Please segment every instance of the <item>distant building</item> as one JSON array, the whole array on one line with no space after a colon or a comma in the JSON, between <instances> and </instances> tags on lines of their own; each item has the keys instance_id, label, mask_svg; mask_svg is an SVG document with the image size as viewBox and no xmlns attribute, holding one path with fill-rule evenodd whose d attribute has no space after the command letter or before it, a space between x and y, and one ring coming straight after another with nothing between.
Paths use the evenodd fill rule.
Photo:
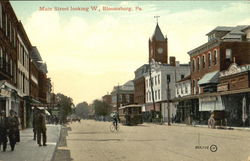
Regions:
<instances>
[{"instance_id":1,"label":"distant building","mask_svg":"<svg viewBox=\"0 0 250 161\"><path fill-rule=\"evenodd\" d=\"M102 97L103 102L104 102L110 105L112 104L112 98L110 94L108 93Z\"/></svg>"},{"instance_id":2,"label":"distant building","mask_svg":"<svg viewBox=\"0 0 250 161\"><path fill-rule=\"evenodd\" d=\"M111 91L112 101L113 111L117 111L118 108L124 105L134 104L134 84L132 80L129 81L124 84L125 85L119 86L119 85L114 87L112 93Z\"/></svg>"}]
</instances>

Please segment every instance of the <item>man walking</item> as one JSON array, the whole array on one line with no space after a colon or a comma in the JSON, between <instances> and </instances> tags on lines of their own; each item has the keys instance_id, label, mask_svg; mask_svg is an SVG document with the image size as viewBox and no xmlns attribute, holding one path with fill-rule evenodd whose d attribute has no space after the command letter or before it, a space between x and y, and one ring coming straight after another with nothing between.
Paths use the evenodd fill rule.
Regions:
<instances>
[{"instance_id":1,"label":"man walking","mask_svg":"<svg viewBox=\"0 0 250 161\"><path fill-rule=\"evenodd\" d=\"M37 132L37 142L39 146L42 146L41 141L41 134L43 137L43 146L47 146L46 143L47 136L46 135L46 130L45 115L45 110L40 111L37 115L37 120L36 124Z\"/></svg>"},{"instance_id":2,"label":"man walking","mask_svg":"<svg viewBox=\"0 0 250 161\"><path fill-rule=\"evenodd\" d=\"M4 153L6 151L7 143L7 121L5 111L1 111L0 114L0 149L1 151L1 146L3 143L3 149Z\"/></svg>"},{"instance_id":3,"label":"man walking","mask_svg":"<svg viewBox=\"0 0 250 161\"><path fill-rule=\"evenodd\" d=\"M7 123L9 132L8 133L9 140L11 148L11 151L14 151L15 146L17 139L18 123L18 122L14 115L15 111L11 110L10 111L10 115L7 120L8 120Z\"/></svg>"}]
</instances>

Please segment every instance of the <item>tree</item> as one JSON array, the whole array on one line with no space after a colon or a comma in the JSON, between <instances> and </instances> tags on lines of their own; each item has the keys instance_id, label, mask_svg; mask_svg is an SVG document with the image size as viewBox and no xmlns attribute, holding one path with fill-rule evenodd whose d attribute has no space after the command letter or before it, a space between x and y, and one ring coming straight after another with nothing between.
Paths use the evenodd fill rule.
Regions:
<instances>
[{"instance_id":1,"label":"tree","mask_svg":"<svg viewBox=\"0 0 250 161\"><path fill-rule=\"evenodd\" d=\"M100 116L104 116L108 115L111 111L111 105L110 105L107 103L100 100L94 100L93 105L95 113L95 115Z\"/></svg>"},{"instance_id":2,"label":"tree","mask_svg":"<svg viewBox=\"0 0 250 161\"><path fill-rule=\"evenodd\" d=\"M89 107L87 102L83 102L78 104L77 103L75 110L76 115L82 118L88 118L89 111Z\"/></svg>"},{"instance_id":3,"label":"tree","mask_svg":"<svg viewBox=\"0 0 250 161\"><path fill-rule=\"evenodd\" d=\"M64 95L64 94L59 93L55 95L57 96L56 97L58 101L58 105L60 110L60 117L62 121L66 121L66 117L70 114L71 114L73 110L72 111L73 106L74 108L73 99L69 97Z\"/></svg>"}]
</instances>

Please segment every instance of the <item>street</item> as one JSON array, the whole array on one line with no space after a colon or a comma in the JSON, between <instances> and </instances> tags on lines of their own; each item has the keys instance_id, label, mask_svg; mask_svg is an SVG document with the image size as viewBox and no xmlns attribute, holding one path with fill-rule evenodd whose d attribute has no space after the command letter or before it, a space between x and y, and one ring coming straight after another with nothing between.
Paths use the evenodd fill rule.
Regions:
<instances>
[{"instance_id":1,"label":"street","mask_svg":"<svg viewBox=\"0 0 250 161\"><path fill-rule=\"evenodd\" d=\"M250 139L249 137L250 131L212 129L197 127L172 125L174 126L148 124L144 124L137 126L120 126L119 132L110 132L109 127L112 122L101 122L90 120L83 120L80 122L70 123L67 128L64 128L59 145L54 158L54 161L68 161L72 160L77 161L247 161L250 154Z\"/></svg>"}]
</instances>

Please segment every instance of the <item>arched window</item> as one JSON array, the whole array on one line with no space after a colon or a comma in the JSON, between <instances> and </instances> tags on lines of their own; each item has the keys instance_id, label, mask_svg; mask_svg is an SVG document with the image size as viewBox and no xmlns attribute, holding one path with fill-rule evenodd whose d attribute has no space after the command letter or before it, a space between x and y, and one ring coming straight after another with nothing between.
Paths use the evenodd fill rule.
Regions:
<instances>
[{"instance_id":1,"label":"arched window","mask_svg":"<svg viewBox=\"0 0 250 161\"><path fill-rule=\"evenodd\" d=\"M195 70L195 59L193 59L192 63L193 73Z\"/></svg>"},{"instance_id":2,"label":"arched window","mask_svg":"<svg viewBox=\"0 0 250 161\"><path fill-rule=\"evenodd\" d=\"M203 55L202 58L202 65L204 69L206 66L206 62L205 55Z\"/></svg>"},{"instance_id":3,"label":"arched window","mask_svg":"<svg viewBox=\"0 0 250 161\"><path fill-rule=\"evenodd\" d=\"M209 52L208 55L208 66L210 67L212 63L211 52Z\"/></svg>"},{"instance_id":4,"label":"arched window","mask_svg":"<svg viewBox=\"0 0 250 161\"><path fill-rule=\"evenodd\" d=\"M214 65L218 64L217 63L217 58L218 56L216 48L214 51L213 57L214 55Z\"/></svg>"},{"instance_id":5,"label":"arched window","mask_svg":"<svg viewBox=\"0 0 250 161\"><path fill-rule=\"evenodd\" d=\"M198 57L197 60L197 70L200 70L200 57Z\"/></svg>"},{"instance_id":6,"label":"arched window","mask_svg":"<svg viewBox=\"0 0 250 161\"><path fill-rule=\"evenodd\" d=\"M193 67L193 71L197 70L196 69L196 62L194 58L193 61L193 65L192 63Z\"/></svg>"}]
</instances>

